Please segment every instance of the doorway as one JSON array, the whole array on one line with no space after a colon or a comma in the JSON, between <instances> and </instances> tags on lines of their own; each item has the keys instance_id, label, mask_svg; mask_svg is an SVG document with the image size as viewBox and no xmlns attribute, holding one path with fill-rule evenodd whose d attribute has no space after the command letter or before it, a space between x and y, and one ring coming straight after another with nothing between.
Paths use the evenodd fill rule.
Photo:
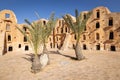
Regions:
<instances>
[{"instance_id":1,"label":"doorway","mask_svg":"<svg viewBox=\"0 0 120 80\"><path fill-rule=\"evenodd\" d=\"M100 50L100 45L96 45L96 50Z\"/></svg>"},{"instance_id":2,"label":"doorway","mask_svg":"<svg viewBox=\"0 0 120 80\"><path fill-rule=\"evenodd\" d=\"M8 51L13 51L13 50L12 46L9 46Z\"/></svg>"},{"instance_id":3,"label":"doorway","mask_svg":"<svg viewBox=\"0 0 120 80\"><path fill-rule=\"evenodd\" d=\"M112 51L116 51L116 47L115 46L111 46L110 50Z\"/></svg>"}]
</instances>

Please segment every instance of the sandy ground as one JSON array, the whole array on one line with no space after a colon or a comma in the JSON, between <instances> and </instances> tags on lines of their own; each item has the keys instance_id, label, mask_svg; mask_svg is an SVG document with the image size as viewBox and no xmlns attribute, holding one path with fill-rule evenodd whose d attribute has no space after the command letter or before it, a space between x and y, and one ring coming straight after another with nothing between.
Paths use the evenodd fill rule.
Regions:
<instances>
[{"instance_id":1,"label":"sandy ground","mask_svg":"<svg viewBox=\"0 0 120 80\"><path fill-rule=\"evenodd\" d=\"M87 58L81 61L77 61L73 59L69 58L71 57L74 57L75 55L73 50L68 50L70 51L60 51L63 55L58 54L56 51L51 51L50 55L51 63L51 64L47 66L40 72L36 74L31 73L31 62L29 61L30 55L29 57L28 53L23 53L19 52L13 53L9 53L3 56L0 56L0 80L120 80L120 52L107 52L101 51L103 52L95 51L83 51L83 52L85 56Z\"/></svg>"}]
</instances>

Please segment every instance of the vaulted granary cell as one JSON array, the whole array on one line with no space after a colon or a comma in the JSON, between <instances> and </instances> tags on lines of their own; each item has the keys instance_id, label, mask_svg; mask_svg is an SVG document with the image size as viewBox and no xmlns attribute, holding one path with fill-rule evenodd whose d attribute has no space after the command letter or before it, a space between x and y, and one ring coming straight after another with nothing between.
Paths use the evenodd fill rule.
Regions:
<instances>
[{"instance_id":1,"label":"vaulted granary cell","mask_svg":"<svg viewBox=\"0 0 120 80\"><path fill-rule=\"evenodd\" d=\"M52 48L52 43L50 43L50 48Z\"/></svg>"},{"instance_id":2,"label":"vaulted granary cell","mask_svg":"<svg viewBox=\"0 0 120 80\"><path fill-rule=\"evenodd\" d=\"M24 42L27 42L27 38L25 36L24 38Z\"/></svg>"},{"instance_id":3,"label":"vaulted granary cell","mask_svg":"<svg viewBox=\"0 0 120 80\"><path fill-rule=\"evenodd\" d=\"M43 24L46 25L46 21L43 21Z\"/></svg>"},{"instance_id":4,"label":"vaulted granary cell","mask_svg":"<svg viewBox=\"0 0 120 80\"><path fill-rule=\"evenodd\" d=\"M97 45L96 46L96 50L100 50L100 44L99 44Z\"/></svg>"},{"instance_id":5,"label":"vaulted granary cell","mask_svg":"<svg viewBox=\"0 0 120 80\"><path fill-rule=\"evenodd\" d=\"M28 51L29 50L29 46L27 44L25 47L25 51Z\"/></svg>"},{"instance_id":6,"label":"vaulted granary cell","mask_svg":"<svg viewBox=\"0 0 120 80\"><path fill-rule=\"evenodd\" d=\"M57 48L59 48L59 45L57 43Z\"/></svg>"},{"instance_id":7,"label":"vaulted granary cell","mask_svg":"<svg viewBox=\"0 0 120 80\"><path fill-rule=\"evenodd\" d=\"M8 24L6 24L6 31L9 31L10 29L10 25Z\"/></svg>"},{"instance_id":8,"label":"vaulted granary cell","mask_svg":"<svg viewBox=\"0 0 120 80\"><path fill-rule=\"evenodd\" d=\"M8 51L13 51L13 47L11 46L9 46L8 49Z\"/></svg>"},{"instance_id":9,"label":"vaulted granary cell","mask_svg":"<svg viewBox=\"0 0 120 80\"><path fill-rule=\"evenodd\" d=\"M68 31L66 26L65 31L67 32Z\"/></svg>"},{"instance_id":10,"label":"vaulted granary cell","mask_svg":"<svg viewBox=\"0 0 120 80\"><path fill-rule=\"evenodd\" d=\"M86 44L83 44L83 50L86 50L87 49Z\"/></svg>"},{"instance_id":11,"label":"vaulted granary cell","mask_svg":"<svg viewBox=\"0 0 120 80\"><path fill-rule=\"evenodd\" d=\"M86 36L84 34L83 36L83 40L86 40Z\"/></svg>"},{"instance_id":12,"label":"vaulted granary cell","mask_svg":"<svg viewBox=\"0 0 120 80\"><path fill-rule=\"evenodd\" d=\"M109 37L110 41L112 39L114 39L114 33L112 31L109 33Z\"/></svg>"},{"instance_id":13,"label":"vaulted granary cell","mask_svg":"<svg viewBox=\"0 0 120 80\"><path fill-rule=\"evenodd\" d=\"M84 19L86 19L86 14L83 15Z\"/></svg>"},{"instance_id":14,"label":"vaulted granary cell","mask_svg":"<svg viewBox=\"0 0 120 80\"><path fill-rule=\"evenodd\" d=\"M27 30L26 27L23 27L23 30L26 31Z\"/></svg>"},{"instance_id":15,"label":"vaulted granary cell","mask_svg":"<svg viewBox=\"0 0 120 80\"><path fill-rule=\"evenodd\" d=\"M19 43L18 48L21 48L21 44L20 45Z\"/></svg>"},{"instance_id":16,"label":"vaulted granary cell","mask_svg":"<svg viewBox=\"0 0 120 80\"><path fill-rule=\"evenodd\" d=\"M111 17L110 16L108 24L109 26L113 26L113 18Z\"/></svg>"},{"instance_id":17,"label":"vaulted granary cell","mask_svg":"<svg viewBox=\"0 0 120 80\"><path fill-rule=\"evenodd\" d=\"M110 48L111 51L116 51L116 48L113 44Z\"/></svg>"},{"instance_id":18,"label":"vaulted granary cell","mask_svg":"<svg viewBox=\"0 0 120 80\"><path fill-rule=\"evenodd\" d=\"M100 25L98 21L96 24L96 28L100 28Z\"/></svg>"},{"instance_id":19,"label":"vaulted granary cell","mask_svg":"<svg viewBox=\"0 0 120 80\"><path fill-rule=\"evenodd\" d=\"M74 36L75 41L77 38L76 33Z\"/></svg>"},{"instance_id":20,"label":"vaulted granary cell","mask_svg":"<svg viewBox=\"0 0 120 80\"><path fill-rule=\"evenodd\" d=\"M11 41L11 35L8 35L8 41Z\"/></svg>"},{"instance_id":21,"label":"vaulted granary cell","mask_svg":"<svg viewBox=\"0 0 120 80\"><path fill-rule=\"evenodd\" d=\"M100 39L99 34L100 33L96 33L96 40L99 40Z\"/></svg>"},{"instance_id":22,"label":"vaulted granary cell","mask_svg":"<svg viewBox=\"0 0 120 80\"><path fill-rule=\"evenodd\" d=\"M96 13L96 17L99 18L100 18L100 13L99 9Z\"/></svg>"}]
</instances>

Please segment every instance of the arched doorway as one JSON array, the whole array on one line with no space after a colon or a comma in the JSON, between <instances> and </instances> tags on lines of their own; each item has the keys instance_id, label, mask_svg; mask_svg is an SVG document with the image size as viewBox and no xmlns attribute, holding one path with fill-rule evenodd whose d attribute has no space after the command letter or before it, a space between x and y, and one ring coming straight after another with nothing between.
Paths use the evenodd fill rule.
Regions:
<instances>
[{"instance_id":1,"label":"arched doorway","mask_svg":"<svg viewBox=\"0 0 120 80\"><path fill-rule=\"evenodd\" d=\"M83 50L86 50L87 49L86 44L83 44Z\"/></svg>"},{"instance_id":2,"label":"arched doorway","mask_svg":"<svg viewBox=\"0 0 120 80\"><path fill-rule=\"evenodd\" d=\"M116 51L116 47L115 46L111 46L110 49L112 51Z\"/></svg>"},{"instance_id":3,"label":"arched doorway","mask_svg":"<svg viewBox=\"0 0 120 80\"><path fill-rule=\"evenodd\" d=\"M52 43L50 43L50 47L52 48Z\"/></svg>"},{"instance_id":4,"label":"arched doorway","mask_svg":"<svg viewBox=\"0 0 120 80\"><path fill-rule=\"evenodd\" d=\"M112 40L110 39L114 39L114 33L111 31L109 35L109 39Z\"/></svg>"},{"instance_id":5,"label":"arched doorway","mask_svg":"<svg viewBox=\"0 0 120 80\"><path fill-rule=\"evenodd\" d=\"M99 44L97 45L96 46L96 50L100 50L100 44Z\"/></svg>"},{"instance_id":6,"label":"arched doorway","mask_svg":"<svg viewBox=\"0 0 120 80\"><path fill-rule=\"evenodd\" d=\"M28 51L29 50L29 46L27 44L25 47L25 51Z\"/></svg>"},{"instance_id":7,"label":"arched doorway","mask_svg":"<svg viewBox=\"0 0 120 80\"><path fill-rule=\"evenodd\" d=\"M13 51L13 47L11 46L9 46L8 51Z\"/></svg>"}]
</instances>

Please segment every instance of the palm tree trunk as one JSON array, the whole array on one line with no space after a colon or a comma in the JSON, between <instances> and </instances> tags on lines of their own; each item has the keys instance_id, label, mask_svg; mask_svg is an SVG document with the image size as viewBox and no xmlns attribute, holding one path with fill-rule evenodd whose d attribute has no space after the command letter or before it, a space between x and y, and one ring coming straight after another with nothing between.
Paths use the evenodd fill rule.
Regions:
<instances>
[{"instance_id":1,"label":"palm tree trunk","mask_svg":"<svg viewBox=\"0 0 120 80\"><path fill-rule=\"evenodd\" d=\"M35 55L33 59L31 70L32 69L31 73L32 71L32 73L36 73L40 72L41 68L40 60L39 59L38 55Z\"/></svg>"},{"instance_id":2,"label":"palm tree trunk","mask_svg":"<svg viewBox=\"0 0 120 80\"><path fill-rule=\"evenodd\" d=\"M75 52L77 60L81 60L85 58L85 56L83 56L79 43L79 41L77 41L76 44L75 48Z\"/></svg>"},{"instance_id":3,"label":"palm tree trunk","mask_svg":"<svg viewBox=\"0 0 120 80\"><path fill-rule=\"evenodd\" d=\"M47 62L48 66L50 64L50 60L47 48L45 43L44 42L43 50L43 54L47 54L48 58L48 64Z\"/></svg>"}]
</instances>

